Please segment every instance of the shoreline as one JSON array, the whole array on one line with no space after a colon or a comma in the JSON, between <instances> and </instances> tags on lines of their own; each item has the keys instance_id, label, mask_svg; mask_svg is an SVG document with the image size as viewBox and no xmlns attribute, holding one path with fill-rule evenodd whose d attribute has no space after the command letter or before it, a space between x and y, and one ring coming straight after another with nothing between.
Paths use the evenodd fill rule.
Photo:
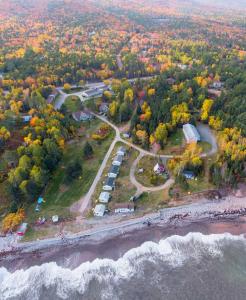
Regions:
<instances>
[{"instance_id":1,"label":"shoreline","mask_svg":"<svg viewBox=\"0 0 246 300\"><path fill-rule=\"evenodd\" d=\"M192 224L206 224L206 227L215 222L219 223L222 219L229 224L234 225L230 220L237 222L242 217L246 216L246 197L238 198L229 194L226 198L212 201L204 198L192 203L185 205L163 209L155 213L151 213L142 217L127 219L118 223L111 223L73 234L69 234L65 236L27 242L20 242L6 246L4 243L0 244L0 262L4 265L11 266L11 262L18 260L24 261L27 256L40 257L38 261L42 262L50 261L51 257L56 261L56 256L64 259L65 255L61 256L60 253L64 253L68 248L76 253L76 248L81 249L92 248L91 250L93 253L93 244L97 248L109 248L110 241L119 239L127 235L138 240L142 233L150 231L154 228L153 232L158 231L158 228L161 228L159 235L160 239L166 231L170 235L175 234L175 230L179 228L192 226L188 232L193 231ZM135 247L137 243L134 243L129 239L126 244L131 244L131 247ZM146 235L142 242L148 240L152 240L152 236ZM89 260L97 257L87 253L86 256ZM124 244L121 249L125 249ZM246 233L246 226L245 231L240 233ZM115 255L111 253L110 257ZM100 257L100 253L96 254Z\"/></svg>"},{"instance_id":2,"label":"shoreline","mask_svg":"<svg viewBox=\"0 0 246 300\"><path fill-rule=\"evenodd\" d=\"M219 203L212 202L197 203L163 210L166 214L161 220L160 213L152 214L151 217L151 225L143 224L150 216L126 221L113 228L105 228L97 230L84 232L66 237L63 239L59 238L47 240L42 240L35 242L19 243L17 249L1 252L0 257L1 266L13 271L20 269L25 269L32 266L55 261L59 265L73 269L83 262L92 261L97 258L104 258L117 259L129 250L133 248L138 247L146 241L158 242L162 239L172 235L185 235L191 232L200 232L204 234L218 234L227 232L235 235L246 234L246 208L242 208L236 210L224 211L224 210L205 211L208 206L215 205L223 207L228 204L228 200L220 200ZM187 215L187 211L193 210L192 215ZM246 207L246 203L244 199L243 202L239 201L237 205L244 203ZM202 212L197 212L198 206ZM170 214L166 213L168 209Z\"/></svg>"}]
</instances>

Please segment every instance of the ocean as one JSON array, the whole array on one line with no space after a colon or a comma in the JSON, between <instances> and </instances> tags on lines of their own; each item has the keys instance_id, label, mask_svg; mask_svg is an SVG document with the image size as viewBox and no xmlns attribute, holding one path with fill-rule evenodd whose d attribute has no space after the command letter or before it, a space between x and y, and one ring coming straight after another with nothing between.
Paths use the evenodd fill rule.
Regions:
<instances>
[{"instance_id":1,"label":"ocean","mask_svg":"<svg viewBox=\"0 0 246 300\"><path fill-rule=\"evenodd\" d=\"M64 267L54 262L44 263L38 266L32 266L26 269L9 271L4 267L0 268L0 300L10 299L33 300L39 299L46 300L66 299L105 300L155 300L159 299L172 300L246 300L246 238L242 235L233 235L229 233L204 235L206 234L198 233L189 233L184 236L174 235L162 239L158 242L149 241L129 250L122 256L116 260L105 258L84 262L74 268Z\"/></svg>"}]
</instances>

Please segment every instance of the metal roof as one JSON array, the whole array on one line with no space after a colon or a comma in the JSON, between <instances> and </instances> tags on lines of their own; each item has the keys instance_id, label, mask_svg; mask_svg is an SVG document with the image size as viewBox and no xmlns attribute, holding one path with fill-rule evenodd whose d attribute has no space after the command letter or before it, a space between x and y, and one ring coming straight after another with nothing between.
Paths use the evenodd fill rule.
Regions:
<instances>
[{"instance_id":1,"label":"metal roof","mask_svg":"<svg viewBox=\"0 0 246 300\"><path fill-rule=\"evenodd\" d=\"M191 142L194 141L196 142L201 140L200 135L197 130L196 127L191 124L188 123L188 124L183 125L183 131L187 142Z\"/></svg>"}]
</instances>

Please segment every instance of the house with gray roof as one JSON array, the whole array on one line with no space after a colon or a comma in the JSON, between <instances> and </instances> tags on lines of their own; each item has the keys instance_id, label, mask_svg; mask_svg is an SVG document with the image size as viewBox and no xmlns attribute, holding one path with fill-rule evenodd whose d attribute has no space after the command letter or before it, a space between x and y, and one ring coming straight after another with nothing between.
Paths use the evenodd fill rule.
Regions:
<instances>
[{"instance_id":1,"label":"house with gray roof","mask_svg":"<svg viewBox=\"0 0 246 300\"><path fill-rule=\"evenodd\" d=\"M106 191L110 191L114 190L115 186L115 178L111 177L107 177L107 178L103 186L103 190Z\"/></svg>"}]
</instances>

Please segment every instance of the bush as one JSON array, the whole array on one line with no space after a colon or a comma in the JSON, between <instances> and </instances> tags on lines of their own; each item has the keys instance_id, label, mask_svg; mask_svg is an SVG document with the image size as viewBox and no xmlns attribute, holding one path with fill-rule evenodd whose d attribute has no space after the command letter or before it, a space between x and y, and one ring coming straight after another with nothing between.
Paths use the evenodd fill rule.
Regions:
<instances>
[{"instance_id":1,"label":"bush","mask_svg":"<svg viewBox=\"0 0 246 300\"><path fill-rule=\"evenodd\" d=\"M89 142L87 141L83 149L83 153L85 158L87 159L91 157L93 154L93 149Z\"/></svg>"},{"instance_id":2,"label":"bush","mask_svg":"<svg viewBox=\"0 0 246 300\"><path fill-rule=\"evenodd\" d=\"M75 161L74 161L69 164L68 165L66 169L66 177L65 181L68 183L70 180L74 180L78 178L82 173L82 167L81 163L77 160Z\"/></svg>"},{"instance_id":3,"label":"bush","mask_svg":"<svg viewBox=\"0 0 246 300\"><path fill-rule=\"evenodd\" d=\"M187 180L184 175L180 174L181 175L177 175L175 179L175 183L179 185L183 190L188 190L189 186L188 182L187 181Z\"/></svg>"}]
</instances>

